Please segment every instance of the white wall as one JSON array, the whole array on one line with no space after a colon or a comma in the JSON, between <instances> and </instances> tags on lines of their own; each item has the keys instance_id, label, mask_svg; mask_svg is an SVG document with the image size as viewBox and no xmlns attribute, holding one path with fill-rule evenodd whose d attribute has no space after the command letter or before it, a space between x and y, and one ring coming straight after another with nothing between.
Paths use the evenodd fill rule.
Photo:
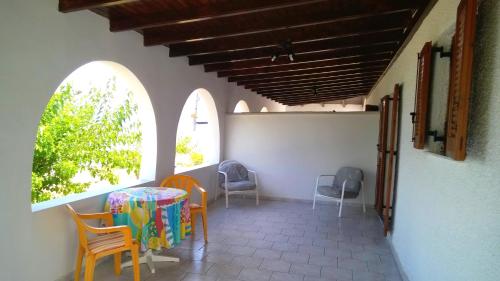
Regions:
<instances>
[{"instance_id":1,"label":"white wall","mask_svg":"<svg viewBox=\"0 0 500 281\"><path fill-rule=\"evenodd\" d=\"M415 281L446 281L475 280L488 281L499 280L500 272L500 182L500 126L498 122L500 115L500 54L498 50L500 43L500 0L484 0L479 10L478 31L476 44L472 106L467 156L465 161L459 162L419 150L414 149L410 141L412 130L409 112L413 111L416 73L417 53L426 41L435 40L454 23L459 0L440 0L427 17L411 42L371 94L368 103L376 104L383 95L391 92L395 83L403 83L400 163L394 231L391 238L394 248L409 279Z\"/></svg>"},{"instance_id":2,"label":"white wall","mask_svg":"<svg viewBox=\"0 0 500 281\"><path fill-rule=\"evenodd\" d=\"M91 61L104 60L120 63L131 70L143 84L149 95L154 108L158 131L158 156L156 172L156 182L169 174L173 174L176 132L179 117L184 103L191 92L200 87L208 90L214 98L218 111L221 136L224 131L224 115L229 102L228 96L242 95L243 89L216 77L215 73L204 73L202 67L189 67L186 58L169 58L166 47L144 47L142 36L134 32L110 33L108 21L95 14L86 11L61 15L57 10L58 0L39 0L23 1L7 0L0 3L0 140L0 189L2 193L0 205L0 281L29 280L50 281L63 278L73 270L77 241L73 224L64 208L58 207L32 214L30 200L32 157L37 127L41 114L55 89L67 75L80 66ZM104 195L74 203L77 209L84 212L102 210ZM260 100L255 94L244 92L247 97L256 96L246 101L253 106L273 108L279 105L267 100ZM209 185L214 171L214 166L191 172L197 175L205 186Z\"/></svg>"},{"instance_id":3,"label":"white wall","mask_svg":"<svg viewBox=\"0 0 500 281\"><path fill-rule=\"evenodd\" d=\"M225 159L235 159L258 172L262 195L266 196L292 199L311 200L316 177L320 174L333 174L342 166L352 166L362 168L365 174L366 187L368 192L367 203L373 205L374 197L374 180L376 169L376 152L378 113L257 113L255 114L226 114Z\"/></svg>"}]
</instances>

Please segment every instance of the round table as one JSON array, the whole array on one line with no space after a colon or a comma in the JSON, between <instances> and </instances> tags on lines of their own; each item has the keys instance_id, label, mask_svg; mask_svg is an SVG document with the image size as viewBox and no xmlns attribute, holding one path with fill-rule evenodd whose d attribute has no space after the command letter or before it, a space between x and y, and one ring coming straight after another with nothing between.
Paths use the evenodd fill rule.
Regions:
<instances>
[{"instance_id":1,"label":"round table","mask_svg":"<svg viewBox=\"0 0 500 281\"><path fill-rule=\"evenodd\" d=\"M139 187L137 188L129 188L116 191L110 193L106 201L105 210L113 214L114 225L128 225L132 231L133 238L140 242L142 251L153 250L159 250L162 248L171 248L177 245L191 233L190 211L187 192L181 189L158 187Z\"/></svg>"}]
</instances>

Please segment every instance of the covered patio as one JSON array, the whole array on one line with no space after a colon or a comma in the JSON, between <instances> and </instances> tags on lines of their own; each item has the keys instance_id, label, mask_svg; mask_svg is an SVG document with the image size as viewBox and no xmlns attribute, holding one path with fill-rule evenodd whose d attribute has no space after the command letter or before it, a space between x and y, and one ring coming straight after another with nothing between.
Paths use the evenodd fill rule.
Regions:
<instances>
[{"instance_id":1,"label":"covered patio","mask_svg":"<svg viewBox=\"0 0 500 281\"><path fill-rule=\"evenodd\" d=\"M138 251L146 264L140 264L140 280L276 281L280 280L323 281L403 280L408 281L497 281L500 274L500 174L500 128L498 121L500 114L500 0L219 0L215 1L149 0L9 0L0 2L0 223L0 281L74 281L78 258L84 256L81 280L92 249L110 255L97 259L94 275L87 280L134 280L133 266L119 266L132 260L128 252ZM117 227L122 235L109 235L109 229L83 239L67 204L83 217L105 218L89 223L86 230ZM226 179L220 165L226 160L237 160L247 171L237 175L243 186ZM189 176L196 183L185 188L163 183L170 176ZM154 262L154 274L147 263L148 254L174 260L169 262ZM344 167L354 170L339 183L332 176ZM205 225L202 218L208 208Z\"/></svg>"}]
</instances>

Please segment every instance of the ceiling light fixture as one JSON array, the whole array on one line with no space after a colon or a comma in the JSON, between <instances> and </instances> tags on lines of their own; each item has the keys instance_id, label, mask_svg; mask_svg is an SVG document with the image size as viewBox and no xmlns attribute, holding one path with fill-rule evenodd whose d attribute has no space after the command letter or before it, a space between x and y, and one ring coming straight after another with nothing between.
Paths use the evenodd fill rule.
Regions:
<instances>
[{"instance_id":1,"label":"ceiling light fixture","mask_svg":"<svg viewBox=\"0 0 500 281\"><path fill-rule=\"evenodd\" d=\"M292 43L290 39L287 40L277 45L278 49L279 48L271 57L271 62L275 62L281 55L285 55L289 60L290 62L294 62L295 58L295 53L293 52L293 48Z\"/></svg>"}]
</instances>

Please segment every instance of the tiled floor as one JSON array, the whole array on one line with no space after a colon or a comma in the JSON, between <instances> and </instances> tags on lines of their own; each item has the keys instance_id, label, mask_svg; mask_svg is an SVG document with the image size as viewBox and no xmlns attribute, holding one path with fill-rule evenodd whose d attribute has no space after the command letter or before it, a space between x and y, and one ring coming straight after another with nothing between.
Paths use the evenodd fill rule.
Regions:
<instances>
[{"instance_id":1,"label":"tiled floor","mask_svg":"<svg viewBox=\"0 0 500 281\"><path fill-rule=\"evenodd\" d=\"M254 281L318 281L335 280L339 281L384 280L401 280L388 244L383 237L381 225L374 211L369 209L365 216L358 207L345 207L342 219L337 218L338 208L334 205L321 205L313 212L310 204L262 200L260 206L256 207L254 200L234 198L230 200L230 209L224 209L223 199L209 206L209 243L205 246L202 241L201 225L197 227L198 235L193 239L189 238L176 248L166 251L167 255L181 257L181 263L156 263L156 274L151 274L146 265L141 265L141 281L227 281L231 280ZM96 268L95 281L133 280L131 268L125 269L120 277L114 276L111 262L104 262Z\"/></svg>"}]
</instances>

